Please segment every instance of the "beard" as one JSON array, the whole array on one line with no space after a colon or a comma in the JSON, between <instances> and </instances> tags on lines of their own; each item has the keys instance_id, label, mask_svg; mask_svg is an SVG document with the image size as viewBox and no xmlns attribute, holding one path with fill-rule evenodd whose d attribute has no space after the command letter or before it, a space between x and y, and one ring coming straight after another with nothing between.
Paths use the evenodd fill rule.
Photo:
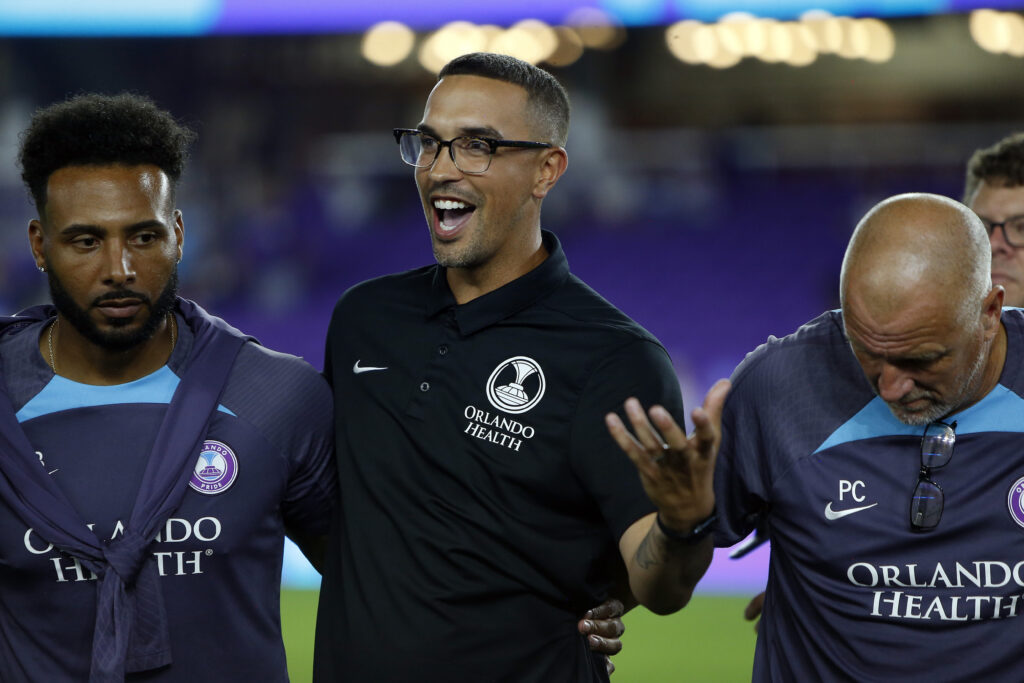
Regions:
<instances>
[{"instance_id":1,"label":"beard","mask_svg":"<svg viewBox=\"0 0 1024 683\"><path fill-rule=\"evenodd\" d=\"M917 426L927 425L953 412L965 403L968 397L973 396L981 382L988 355L982 347L978 353L972 365L958 383L962 390L957 396L942 402L935 402L925 410L911 412L903 410L901 402L886 402L891 411L897 419L905 424ZM908 403L916 399L929 397L931 392L924 391L919 394L903 398Z\"/></svg>"},{"instance_id":2,"label":"beard","mask_svg":"<svg viewBox=\"0 0 1024 683\"><path fill-rule=\"evenodd\" d=\"M471 269L482 265L487 262L489 255L481 246L471 242L462 246L462 251L445 252L443 244L436 241L432 244L435 261L442 267Z\"/></svg>"},{"instance_id":3,"label":"beard","mask_svg":"<svg viewBox=\"0 0 1024 683\"><path fill-rule=\"evenodd\" d=\"M141 326L134 330L124 329L131 323L131 319L110 319L113 330L104 331L90 318L88 309L80 307L70 295L51 266L47 264L48 282L52 301L60 314L87 340L105 350L115 352L127 351L152 338L160 324L173 309L176 302L178 285L177 266L172 272L165 287L154 304L143 294L124 288L106 293L92 301L89 308L97 307L105 301L128 298L140 300L149 310L149 316Z\"/></svg>"},{"instance_id":4,"label":"beard","mask_svg":"<svg viewBox=\"0 0 1024 683\"><path fill-rule=\"evenodd\" d=\"M475 269L491 263L502 250L509 251L503 246L510 241L516 240L521 230L518 226L522 224L525 207L521 207L512 215L507 223L501 225L485 224L482 217L473 219L482 221L473 226L454 243L444 242L438 239L431 229L432 252L438 265L448 268Z\"/></svg>"}]
</instances>

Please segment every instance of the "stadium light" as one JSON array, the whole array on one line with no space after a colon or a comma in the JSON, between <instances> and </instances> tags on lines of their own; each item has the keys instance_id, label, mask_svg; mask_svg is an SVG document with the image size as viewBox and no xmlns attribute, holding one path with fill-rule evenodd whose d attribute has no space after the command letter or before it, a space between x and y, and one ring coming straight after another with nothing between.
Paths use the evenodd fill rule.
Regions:
<instances>
[{"instance_id":1,"label":"stadium light","mask_svg":"<svg viewBox=\"0 0 1024 683\"><path fill-rule=\"evenodd\" d=\"M415 38L414 32L402 23L391 21L386 21L377 24L370 28L365 34L362 41L361 50L363 56L367 61L380 66L393 66L407 58L413 49Z\"/></svg>"},{"instance_id":2,"label":"stadium light","mask_svg":"<svg viewBox=\"0 0 1024 683\"><path fill-rule=\"evenodd\" d=\"M581 39L579 35L573 28L565 26L556 26L554 30L558 40L557 46L553 54L549 56L547 61L554 66L559 67L567 66L575 62L583 55L584 47Z\"/></svg>"}]
</instances>

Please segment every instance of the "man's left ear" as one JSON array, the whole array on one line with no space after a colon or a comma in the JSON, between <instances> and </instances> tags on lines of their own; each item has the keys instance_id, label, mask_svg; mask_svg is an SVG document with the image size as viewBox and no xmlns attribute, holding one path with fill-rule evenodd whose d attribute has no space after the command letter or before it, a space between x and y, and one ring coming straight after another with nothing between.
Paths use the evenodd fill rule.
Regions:
<instances>
[{"instance_id":1,"label":"man's left ear","mask_svg":"<svg viewBox=\"0 0 1024 683\"><path fill-rule=\"evenodd\" d=\"M565 171L568 163L568 158L565 149L561 147L544 150L544 158L533 191L533 196L538 199L543 199Z\"/></svg>"}]
</instances>

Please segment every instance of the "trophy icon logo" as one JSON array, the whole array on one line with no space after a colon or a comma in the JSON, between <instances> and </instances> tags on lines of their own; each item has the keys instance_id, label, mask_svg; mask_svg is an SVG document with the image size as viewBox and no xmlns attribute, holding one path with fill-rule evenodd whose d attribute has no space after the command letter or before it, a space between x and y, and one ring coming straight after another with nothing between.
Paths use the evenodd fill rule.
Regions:
<instances>
[{"instance_id":1,"label":"trophy icon logo","mask_svg":"<svg viewBox=\"0 0 1024 683\"><path fill-rule=\"evenodd\" d=\"M545 389L545 378L539 364L531 358L523 356L517 356L508 359L499 364L491 374L486 385L486 396L494 407L507 413L520 414L532 409L542 399Z\"/></svg>"},{"instance_id":2,"label":"trophy icon logo","mask_svg":"<svg viewBox=\"0 0 1024 683\"><path fill-rule=\"evenodd\" d=\"M203 445L189 482L190 487L197 492L209 495L221 493L231 487L235 480L238 472L238 459L235 453L228 445L218 441L206 440Z\"/></svg>"}]
</instances>

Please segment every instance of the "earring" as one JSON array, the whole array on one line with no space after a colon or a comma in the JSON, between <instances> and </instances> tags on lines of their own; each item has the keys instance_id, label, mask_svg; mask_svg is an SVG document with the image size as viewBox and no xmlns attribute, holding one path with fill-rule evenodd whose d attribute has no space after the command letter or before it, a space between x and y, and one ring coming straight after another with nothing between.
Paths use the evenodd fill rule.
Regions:
<instances>
[{"instance_id":1,"label":"earring","mask_svg":"<svg viewBox=\"0 0 1024 683\"><path fill-rule=\"evenodd\" d=\"M43 266L37 266L39 272L45 273L46 271L45 267Z\"/></svg>"}]
</instances>

